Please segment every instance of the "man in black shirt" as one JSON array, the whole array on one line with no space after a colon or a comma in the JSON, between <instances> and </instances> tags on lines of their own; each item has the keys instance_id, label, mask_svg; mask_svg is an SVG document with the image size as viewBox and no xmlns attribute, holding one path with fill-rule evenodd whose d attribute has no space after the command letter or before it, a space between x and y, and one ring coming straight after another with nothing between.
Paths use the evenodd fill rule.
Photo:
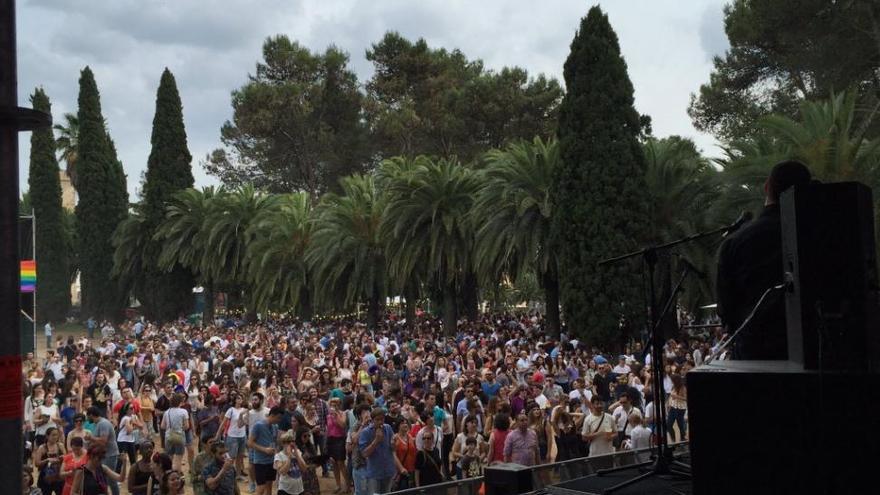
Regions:
<instances>
[{"instance_id":1,"label":"man in black shirt","mask_svg":"<svg viewBox=\"0 0 880 495\"><path fill-rule=\"evenodd\" d=\"M765 202L763 211L758 218L727 239L720 247L717 274L718 313L728 332L735 332L746 319L759 299L768 288L781 284L783 280L782 241L779 200L781 193L790 187L810 184L811 174L803 163L791 160L782 162L774 166L765 184ZM764 309L758 312L750 325L741 332L734 343L734 357L738 359L759 360L787 360L786 322L784 304L780 293L771 300L765 301Z\"/></svg>"}]
</instances>

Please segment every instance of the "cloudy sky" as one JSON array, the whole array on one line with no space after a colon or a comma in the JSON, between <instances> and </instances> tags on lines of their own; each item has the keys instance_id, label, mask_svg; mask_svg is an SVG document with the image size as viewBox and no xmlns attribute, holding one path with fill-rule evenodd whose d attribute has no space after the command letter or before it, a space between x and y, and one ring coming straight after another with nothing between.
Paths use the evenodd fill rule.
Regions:
<instances>
[{"instance_id":1,"label":"cloudy sky","mask_svg":"<svg viewBox=\"0 0 880 495\"><path fill-rule=\"evenodd\" d=\"M128 175L129 190L133 201L150 151L149 141L157 87L162 69L167 66L176 76L184 107L184 116L197 186L215 183L198 164L210 150L218 146L220 125L231 117L230 92L244 83L258 60L262 42L267 36L283 33L316 51L334 44L350 53L352 66L363 83L373 73L364 51L387 31L394 29L410 39L424 37L430 45L461 49L469 58L481 58L489 69L517 65L534 74L543 73L562 80L562 67L579 21L593 3L567 0L298 0L23 0L17 1L19 64L19 102L25 106L34 88L41 85L51 97L56 122L66 112L76 112L79 71L88 64L94 70L101 95L103 111ZM695 131L685 111L691 94L709 77L712 57L728 48L722 21L723 0L609 0L602 4L617 32L634 87L637 110L652 116L654 133L659 136L677 134L692 137L708 155L718 155L713 138ZM30 134L21 134L21 187L26 189Z\"/></svg>"}]
</instances>

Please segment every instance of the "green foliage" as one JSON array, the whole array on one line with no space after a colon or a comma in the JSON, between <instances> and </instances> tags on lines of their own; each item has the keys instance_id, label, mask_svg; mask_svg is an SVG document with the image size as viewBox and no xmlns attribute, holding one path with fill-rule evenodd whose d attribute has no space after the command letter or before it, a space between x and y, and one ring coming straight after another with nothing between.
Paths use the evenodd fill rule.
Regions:
<instances>
[{"instance_id":1,"label":"green foliage","mask_svg":"<svg viewBox=\"0 0 880 495\"><path fill-rule=\"evenodd\" d=\"M445 156L455 155L467 163L489 148L502 146L509 140L539 136L548 137L554 133L558 105L563 92L556 80L540 76L531 80L526 71L516 67L503 69L497 73L484 68L481 60L468 60L461 51L430 48L423 38L413 43L395 32L389 32L366 53L376 69L373 78L366 84L367 96L365 103L366 116L381 156L399 155L414 156L418 154Z\"/></svg>"},{"instance_id":2,"label":"green foliage","mask_svg":"<svg viewBox=\"0 0 880 495\"><path fill-rule=\"evenodd\" d=\"M691 140L675 136L663 139L647 139L643 146L647 166L645 178L650 205L649 210L648 240L654 244L669 242L728 223L738 212L734 210L717 211L715 207L722 187L721 176L699 152ZM660 289L658 300L666 300L672 288L672 284L686 263L704 273L713 273L715 268L715 246L711 239L678 245L673 256L668 253L662 253L658 262L657 285ZM684 297L678 302L689 310L696 310L698 306L714 302L713 291L709 278L701 279L695 275L686 279Z\"/></svg>"},{"instance_id":3,"label":"green foliage","mask_svg":"<svg viewBox=\"0 0 880 495\"><path fill-rule=\"evenodd\" d=\"M829 99L801 102L797 119L781 115L768 116L758 122L761 132L756 138L735 141L726 150L726 157L718 162L722 167L727 189L720 202L732 210L745 205L753 207L760 204L764 182L774 164L784 159L798 159L807 164L815 178L823 182L860 181L877 191L880 186L880 138L869 138L874 115L863 117L857 126L858 94L853 90L839 94L832 94ZM875 208L880 207L879 198L875 193Z\"/></svg>"},{"instance_id":4,"label":"green foliage","mask_svg":"<svg viewBox=\"0 0 880 495\"><path fill-rule=\"evenodd\" d=\"M262 311L269 309L285 311L299 307L301 315L307 318L311 314L310 273L305 261L306 252L311 243L313 227L311 223L312 208L310 196L305 192L268 196L245 232L249 239L246 248L246 267L252 293L250 299L257 310Z\"/></svg>"},{"instance_id":5,"label":"green foliage","mask_svg":"<svg viewBox=\"0 0 880 495\"><path fill-rule=\"evenodd\" d=\"M58 322L63 321L70 307L69 259L68 261L69 234L64 227L64 215L61 198L61 189L58 164L55 155L55 142L51 129L36 129L31 136L31 153L28 179L29 189L29 198L32 203L36 229L35 236L36 259L39 281L36 297L37 315L46 321ZM42 89L38 88L31 97L31 102L34 109L51 115L51 105L48 97Z\"/></svg>"},{"instance_id":6,"label":"green foliage","mask_svg":"<svg viewBox=\"0 0 880 495\"><path fill-rule=\"evenodd\" d=\"M599 260L633 250L644 237L647 226L647 204L645 194L645 160L638 140L643 124L633 106L633 88L620 52L617 38L606 17L598 7L593 7L582 21L564 68L567 92L560 109L559 136L562 161L555 174L553 185L555 214L552 221L552 233L558 256L562 302L569 330L606 349L623 340L621 321L626 321L631 329L644 321L644 304L637 267L625 264L597 267Z\"/></svg>"},{"instance_id":7,"label":"green foliage","mask_svg":"<svg viewBox=\"0 0 880 495\"><path fill-rule=\"evenodd\" d=\"M152 320L166 321L187 313L192 307L193 301L192 290L194 283L192 273L182 266L170 266L160 272L157 265L162 245L152 239L159 225L164 220L167 203L176 192L192 187L194 182L191 167L191 157L188 147L182 112L182 105L174 77L167 67L162 74L157 93L151 140L152 147L143 184L143 200L141 208L144 219L143 226L145 239L142 268L134 272L134 292L143 306L146 317Z\"/></svg>"},{"instance_id":8,"label":"green foliage","mask_svg":"<svg viewBox=\"0 0 880 495\"><path fill-rule=\"evenodd\" d=\"M77 147L77 177L79 201L76 207L76 234L81 274L82 298L82 315L117 319L125 302L117 281L110 276L114 251L112 243L113 232L126 215L127 207L127 194L122 166L117 158L115 147L106 130L101 110L99 93L91 70L87 67L81 72L78 113L79 131Z\"/></svg>"},{"instance_id":9,"label":"green foliage","mask_svg":"<svg viewBox=\"0 0 880 495\"><path fill-rule=\"evenodd\" d=\"M76 171L77 149L79 130L79 123L77 115L72 113L65 113L63 117L65 124L54 124L53 129L59 133L56 139L56 149L61 152L61 159L65 161L66 165L65 173L71 178L71 182L76 188Z\"/></svg>"},{"instance_id":10,"label":"green foliage","mask_svg":"<svg viewBox=\"0 0 880 495\"><path fill-rule=\"evenodd\" d=\"M315 200L320 193L335 187L338 178L361 169L368 157L365 129L361 117L361 96L355 74L348 67L348 55L332 46L322 54L313 54L306 48L282 35L267 39L263 46L263 61L257 64L256 72L247 83L232 94L233 120L224 124L221 130L221 139L226 148L215 150L205 164L207 171L229 186L252 184L258 189L275 192L307 191Z\"/></svg>"},{"instance_id":11,"label":"green foliage","mask_svg":"<svg viewBox=\"0 0 880 495\"><path fill-rule=\"evenodd\" d=\"M477 229L474 256L476 269L490 284L497 284L505 273L518 283L521 276L528 273L534 282L536 273L540 275L541 286L546 290L548 331L552 336L559 332L558 285L556 250L549 244L551 222L554 212L551 190L553 185L553 176L560 163L559 144L554 138L545 143L538 136L531 142L512 143L503 150L491 150L485 157L484 179L473 209Z\"/></svg>"},{"instance_id":12,"label":"green foliage","mask_svg":"<svg viewBox=\"0 0 880 495\"><path fill-rule=\"evenodd\" d=\"M859 87L859 104L876 108L880 101L877 97L880 83L876 77L876 68L880 62L880 29L877 25L880 7L876 2L812 0L782 2L771 0L737 0L725 7L725 28L731 47L724 56L715 58L713 71L707 84L702 85L698 95L692 96L689 112L696 127L727 141L746 138L752 135L759 120L770 112L793 118L802 99L823 97L833 90L841 91L852 85Z\"/></svg>"},{"instance_id":13,"label":"green foliage","mask_svg":"<svg viewBox=\"0 0 880 495\"><path fill-rule=\"evenodd\" d=\"M380 229L385 209L384 197L380 193L372 176L356 174L341 180L342 194L326 193L317 209L309 247L305 257L315 280L316 292L321 301L329 305L344 308L364 300L368 301L368 325L374 328L378 320L378 311L385 298L387 285L386 274L385 244Z\"/></svg>"},{"instance_id":14,"label":"green foliage","mask_svg":"<svg viewBox=\"0 0 880 495\"><path fill-rule=\"evenodd\" d=\"M454 332L457 319L457 297L468 273L472 270L471 257L474 239L474 231L470 213L480 182L476 172L463 166L455 159L430 160L424 157L419 157L408 164L405 160L392 161L388 167L403 171L384 184L387 202L381 228L383 237L387 241L386 255L390 263L390 273L401 283L406 283L407 277L423 268L443 291L444 316L443 323L447 333Z\"/></svg>"}]
</instances>

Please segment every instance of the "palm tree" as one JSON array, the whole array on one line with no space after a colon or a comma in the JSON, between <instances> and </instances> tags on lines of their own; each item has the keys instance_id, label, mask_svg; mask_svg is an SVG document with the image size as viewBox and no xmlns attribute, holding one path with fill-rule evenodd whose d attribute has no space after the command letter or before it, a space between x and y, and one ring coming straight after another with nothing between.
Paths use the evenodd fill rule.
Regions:
<instances>
[{"instance_id":1,"label":"palm tree","mask_svg":"<svg viewBox=\"0 0 880 495\"><path fill-rule=\"evenodd\" d=\"M325 300L332 300L341 296L343 306L349 306L365 298L368 302L368 327L375 328L378 321L380 308L386 294L386 273L385 244L380 231L385 205L372 176L357 174L341 179L342 195L327 193L318 208L312 234L312 242L306 255L306 260L315 277L317 293Z\"/></svg>"},{"instance_id":2,"label":"palm tree","mask_svg":"<svg viewBox=\"0 0 880 495\"><path fill-rule=\"evenodd\" d=\"M550 194L553 172L560 162L558 142L554 139L544 142L538 136L531 142L513 143L503 150L493 150L487 153L485 160L484 179L473 209L476 225L480 226L476 232L475 265L480 275L497 283L504 272L516 280L531 271L538 275L539 284L544 290L546 309L547 332L554 337L559 335L559 286L555 250L548 244L552 205Z\"/></svg>"},{"instance_id":3,"label":"palm tree","mask_svg":"<svg viewBox=\"0 0 880 495\"><path fill-rule=\"evenodd\" d=\"M880 138L870 140L865 136L874 118L874 112L869 112L859 118L855 90L833 95L827 100L801 102L798 120L779 115L767 116L759 122L761 132L758 138L734 143L726 152L726 158L718 163L724 170L727 182L739 188L751 191L753 199L760 197L764 181L773 165L783 159L798 159L807 164L815 178L824 182L845 181L860 181L872 187L880 185Z\"/></svg>"},{"instance_id":4,"label":"palm tree","mask_svg":"<svg viewBox=\"0 0 880 495\"><path fill-rule=\"evenodd\" d=\"M158 260L158 268L162 270L170 270L179 265L191 270L197 281L205 288L205 302L204 321L211 322L214 318L214 293L217 283L211 276L211 271L204 268L211 266L206 243L207 233L206 229L208 213L213 210L212 203L216 198L227 194L223 188L207 187L201 190L191 188L177 192L166 208L166 216L156 230L153 239L162 243L162 248Z\"/></svg>"},{"instance_id":5,"label":"palm tree","mask_svg":"<svg viewBox=\"0 0 880 495\"><path fill-rule=\"evenodd\" d=\"M143 279L140 275L145 271L145 262L144 253L150 239L146 226L146 219L140 210L136 206L123 221L119 223L114 233L112 242L114 247L112 276L116 277L120 282L124 293L129 294L133 291L136 293L140 290Z\"/></svg>"},{"instance_id":6,"label":"palm tree","mask_svg":"<svg viewBox=\"0 0 880 495\"><path fill-rule=\"evenodd\" d=\"M410 272L401 272L402 266L393 266L389 264L387 282L389 289L393 293L402 293L405 301L405 317L406 325L411 329L416 317L416 310L419 298L422 293L422 284L428 279L428 271L427 266L420 264L413 265ZM401 189L412 179L412 174L415 169L427 165L430 161L427 157L420 155L415 157L407 156L398 156L383 160L374 172L374 182L387 206L387 199L392 194L391 190L392 186ZM386 244L385 252L388 253L388 244L391 240L383 233L383 238ZM386 254L386 262L390 262Z\"/></svg>"},{"instance_id":7,"label":"palm tree","mask_svg":"<svg viewBox=\"0 0 880 495\"><path fill-rule=\"evenodd\" d=\"M305 262L305 253L311 242L311 201L308 193L299 192L268 197L258 207L257 212L246 232L247 244L245 264L252 290L251 300L256 308L262 311L272 308L284 310L301 307L301 315L306 321L311 318L312 309L309 271Z\"/></svg>"},{"instance_id":8,"label":"palm tree","mask_svg":"<svg viewBox=\"0 0 880 495\"><path fill-rule=\"evenodd\" d=\"M646 162L646 183L650 206L650 229L646 234L650 242L656 244L672 241L716 226L714 205L720 189L720 175L699 152L691 140L675 136L664 139L648 139L643 145ZM715 245L699 241L678 246L672 256L663 255L659 261L657 273L658 285L661 289L658 305L667 299L672 288L672 273L685 263L695 268L701 273L711 273L714 268L714 257ZM686 286L687 300L691 308L712 295L712 289L708 277L704 279L691 276Z\"/></svg>"},{"instance_id":9,"label":"palm tree","mask_svg":"<svg viewBox=\"0 0 880 495\"><path fill-rule=\"evenodd\" d=\"M235 288L232 293L237 296L241 287L246 287L246 295L250 298L247 306L249 319L256 316L256 294L248 286L254 281L248 270L247 249L255 233L250 227L261 212L272 207L281 196L264 194L256 191L252 185L246 185L238 189L215 197L211 202L205 220L205 234L203 238L206 245L204 255L201 260L200 271L206 274L213 280L224 285Z\"/></svg>"},{"instance_id":10,"label":"palm tree","mask_svg":"<svg viewBox=\"0 0 880 495\"><path fill-rule=\"evenodd\" d=\"M443 326L448 335L456 331L458 290L471 266L471 254L474 236L470 213L479 185L477 173L463 166L454 159L422 160L410 170L387 183L387 203L381 229L383 238L388 239L389 270L401 281L400 274L413 274L419 266L424 266L443 291Z\"/></svg>"},{"instance_id":11,"label":"palm tree","mask_svg":"<svg viewBox=\"0 0 880 495\"><path fill-rule=\"evenodd\" d=\"M71 180L71 184L76 188L76 168L79 124L77 115L73 113L65 113L63 117L65 124L55 124L52 128L60 134L56 139L56 147L61 153L61 158L66 162L66 173Z\"/></svg>"}]
</instances>

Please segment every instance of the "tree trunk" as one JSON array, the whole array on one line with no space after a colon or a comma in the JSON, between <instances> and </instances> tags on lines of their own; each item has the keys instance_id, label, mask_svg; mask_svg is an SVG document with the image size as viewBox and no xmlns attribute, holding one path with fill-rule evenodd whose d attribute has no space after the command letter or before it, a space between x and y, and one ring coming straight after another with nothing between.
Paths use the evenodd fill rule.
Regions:
<instances>
[{"instance_id":1,"label":"tree trunk","mask_svg":"<svg viewBox=\"0 0 880 495\"><path fill-rule=\"evenodd\" d=\"M462 295L464 311L468 319L472 322L476 322L479 318L479 293L476 275L472 271L468 271L465 275L462 291Z\"/></svg>"},{"instance_id":2,"label":"tree trunk","mask_svg":"<svg viewBox=\"0 0 880 495\"><path fill-rule=\"evenodd\" d=\"M551 268L547 272L543 274L543 283L545 295L545 315L546 331L547 335L554 339L558 339L560 335L560 321L559 298L559 282L555 269Z\"/></svg>"},{"instance_id":3,"label":"tree trunk","mask_svg":"<svg viewBox=\"0 0 880 495\"><path fill-rule=\"evenodd\" d=\"M215 312L214 309L214 291L211 284L205 284L204 287L205 304L203 312L202 324L203 328L209 325L213 325Z\"/></svg>"},{"instance_id":4,"label":"tree trunk","mask_svg":"<svg viewBox=\"0 0 880 495\"><path fill-rule=\"evenodd\" d=\"M313 309L310 290L306 287L301 289L299 302L300 306L300 316L304 322L311 321L313 314Z\"/></svg>"},{"instance_id":5,"label":"tree trunk","mask_svg":"<svg viewBox=\"0 0 880 495\"><path fill-rule=\"evenodd\" d=\"M443 327L445 335L450 336L454 336L457 330L457 306L455 286L454 282L450 280L444 284L443 297Z\"/></svg>"},{"instance_id":6,"label":"tree trunk","mask_svg":"<svg viewBox=\"0 0 880 495\"><path fill-rule=\"evenodd\" d=\"M374 284L371 295L368 301L367 326L369 329L374 330L377 328L377 324L379 320L380 306L380 302L381 295L378 287Z\"/></svg>"},{"instance_id":7,"label":"tree trunk","mask_svg":"<svg viewBox=\"0 0 880 495\"><path fill-rule=\"evenodd\" d=\"M406 327L411 330L415 328L416 313L416 309L418 297L418 287L416 282L409 280L404 287L405 311Z\"/></svg>"}]
</instances>

